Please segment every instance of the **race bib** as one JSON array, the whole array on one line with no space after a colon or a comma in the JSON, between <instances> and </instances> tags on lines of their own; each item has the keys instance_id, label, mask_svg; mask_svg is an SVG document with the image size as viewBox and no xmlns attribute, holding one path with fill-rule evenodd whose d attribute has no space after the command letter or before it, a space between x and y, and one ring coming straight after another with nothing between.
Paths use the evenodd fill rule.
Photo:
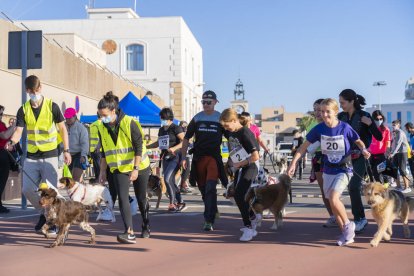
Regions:
<instances>
[{"instance_id":1,"label":"race bib","mask_svg":"<svg viewBox=\"0 0 414 276\"><path fill-rule=\"evenodd\" d=\"M242 146L238 146L232 150L229 155L233 163L237 163L241 162L245 160L250 156Z\"/></svg>"},{"instance_id":2,"label":"race bib","mask_svg":"<svg viewBox=\"0 0 414 276\"><path fill-rule=\"evenodd\" d=\"M293 140L293 145L296 149L298 146L298 140Z\"/></svg>"},{"instance_id":3,"label":"race bib","mask_svg":"<svg viewBox=\"0 0 414 276\"><path fill-rule=\"evenodd\" d=\"M344 137L343 135L333 136L329 136L321 135L321 146L322 154L326 155L328 157L328 161L332 163L339 163L344 155L345 155L345 144Z\"/></svg>"},{"instance_id":4,"label":"race bib","mask_svg":"<svg viewBox=\"0 0 414 276\"><path fill-rule=\"evenodd\" d=\"M165 136L160 136L158 140L159 149L164 150L168 149L169 147L169 135L163 135Z\"/></svg>"},{"instance_id":5,"label":"race bib","mask_svg":"<svg viewBox=\"0 0 414 276\"><path fill-rule=\"evenodd\" d=\"M386 161L383 162L377 165L377 172L380 173L384 172L386 169Z\"/></svg>"}]
</instances>

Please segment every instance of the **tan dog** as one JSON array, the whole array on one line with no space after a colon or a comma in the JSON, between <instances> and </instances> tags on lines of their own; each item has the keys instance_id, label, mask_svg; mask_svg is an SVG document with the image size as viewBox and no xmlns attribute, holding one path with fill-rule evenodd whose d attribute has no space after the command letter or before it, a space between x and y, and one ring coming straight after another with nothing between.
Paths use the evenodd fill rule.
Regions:
<instances>
[{"instance_id":1,"label":"tan dog","mask_svg":"<svg viewBox=\"0 0 414 276\"><path fill-rule=\"evenodd\" d=\"M388 190L380 183L372 183L374 184L369 184L364 187L364 194L368 203L371 207L373 216L378 225L378 229L370 243L372 247L377 247L382 239L390 242L392 234L392 223L398 216L403 224L405 238L410 238L410 230L408 225L409 211L414 209L414 199L412 198L405 197L403 193L395 190Z\"/></svg>"},{"instance_id":2,"label":"tan dog","mask_svg":"<svg viewBox=\"0 0 414 276\"><path fill-rule=\"evenodd\" d=\"M254 212L260 219L264 210L269 209L276 219L271 229L276 230L283 225L283 210L288 200L288 197L291 186L291 181L290 177L285 174L278 176L279 184L251 187L246 194L245 199L249 203L251 208ZM256 224L260 225L260 221Z\"/></svg>"},{"instance_id":3,"label":"tan dog","mask_svg":"<svg viewBox=\"0 0 414 276\"><path fill-rule=\"evenodd\" d=\"M147 188L147 194L149 199L155 195L157 198L156 209L158 209L162 195L162 194L166 194L166 185L163 178L161 178L155 175L151 174L149 178Z\"/></svg>"}]
</instances>

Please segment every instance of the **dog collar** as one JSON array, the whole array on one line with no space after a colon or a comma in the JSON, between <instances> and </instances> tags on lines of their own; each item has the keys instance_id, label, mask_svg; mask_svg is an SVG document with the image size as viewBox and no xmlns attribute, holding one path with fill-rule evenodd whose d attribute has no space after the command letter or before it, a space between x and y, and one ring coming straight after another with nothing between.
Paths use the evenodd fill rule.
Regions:
<instances>
[{"instance_id":1,"label":"dog collar","mask_svg":"<svg viewBox=\"0 0 414 276\"><path fill-rule=\"evenodd\" d=\"M79 187L79 183L75 184L77 185L74 191L73 192L69 194L69 197L72 199L73 194L76 192Z\"/></svg>"}]
</instances>

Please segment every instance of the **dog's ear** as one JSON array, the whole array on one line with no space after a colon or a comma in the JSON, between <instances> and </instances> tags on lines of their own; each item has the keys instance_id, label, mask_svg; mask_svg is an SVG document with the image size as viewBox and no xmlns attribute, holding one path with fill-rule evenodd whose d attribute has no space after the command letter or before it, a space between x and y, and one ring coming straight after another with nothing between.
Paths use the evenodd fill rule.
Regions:
<instances>
[{"instance_id":1,"label":"dog's ear","mask_svg":"<svg viewBox=\"0 0 414 276\"><path fill-rule=\"evenodd\" d=\"M250 187L245 195L245 202L248 202L249 203L251 199L252 199L255 194L254 192L254 188Z\"/></svg>"},{"instance_id":2,"label":"dog's ear","mask_svg":"<svg viewBox=\"0 0 414 276\"><path fill-rule=\"evenodd\" d=\"M54 189L50 188L48 190L48 194L51 198L52 197L56 198L57 197L57 193Z\"/></svg>"},{"instance_id":3,"label":"dog's ear","mask_svg":"<svg viewBox=\"0 0 414 276\"><path fill-rule=\"evenodd\" d=\"M371 183L367 183L367 184L362 185L362 190L364 195L365 195L371 190L372 186L372 185Z\"/></svg>"},{"instance_id":4,"label":"dog's ear","mask_svg":"<svg viewBox=\"0 0 414 276\"><path fill-rule=\"evenodd\" d=\"M59 179L59 183L64 184L65 184L65 181L66 177L63 177Z\"/></svg>"},{"instance_id":5,"label":"dog's ear","mask_svg":"<svg viewBox=\"0 0 414 276\"><path fill-rule=\"evenodd\" d=\"M263 169L268 175L269 171L267 168L263 168Z\"/></svg>"}]
</instances>

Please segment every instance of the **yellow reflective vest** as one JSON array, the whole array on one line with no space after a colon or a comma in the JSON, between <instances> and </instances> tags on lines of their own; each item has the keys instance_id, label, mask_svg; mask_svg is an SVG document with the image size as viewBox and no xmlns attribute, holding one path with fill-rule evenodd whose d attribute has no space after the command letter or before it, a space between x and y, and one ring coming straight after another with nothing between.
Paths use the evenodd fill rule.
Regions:
<instances>
[{"instance_id":1,"label":"yellow reflective vest","mask_svg":"<svg viewBox=\"0 0 414 276\"><path fill-rule=\"evenodd\" d=\"M130 125L131 125L131 121L135 121L140 129L141 134L143 133L140 124L130 116L125 115L122 119L119 127L118 138L115 145L110 134L108 130L103 123L99 124L98 128L101 136L101 143L105 156L108 167L109 166L111 173L118 169L120 172L124 173L129 172L133 170L134 164L135 153L133 149ZM140 162L139 166L139 170L146 169L149 165L149 159L146 153L146 149L145 142L143 142L143 155Z\"/></svg>"},{"instance_id":2,"label":"yellow reflective vest","mask_svg":"<svg viewBox=\"0 0 414 276\"><path fill-rule=\"evenodd\" d=\"M44 97L41 109L37 121L35 117L29 100L23 105L23 109L25 116L25 120L27 129L28 141L28 153L35 153L38 151L43 151L41 152L50 151L56 149L58 145L58 132L55 124L53 120L52 105L53 101Z\"/></svg>"},{"instance_id":3,"label":"yellow reflective vest","mask_svg":"<svg viewBox=\"0 0 414 276\"><path fill-rule=\"evenodd\" d=\"M90 125L89 130L89 138L90 152L94 152L99 143L99 125L101 124L101 120L97 120Z\"/></svg>"}]
</instances>

